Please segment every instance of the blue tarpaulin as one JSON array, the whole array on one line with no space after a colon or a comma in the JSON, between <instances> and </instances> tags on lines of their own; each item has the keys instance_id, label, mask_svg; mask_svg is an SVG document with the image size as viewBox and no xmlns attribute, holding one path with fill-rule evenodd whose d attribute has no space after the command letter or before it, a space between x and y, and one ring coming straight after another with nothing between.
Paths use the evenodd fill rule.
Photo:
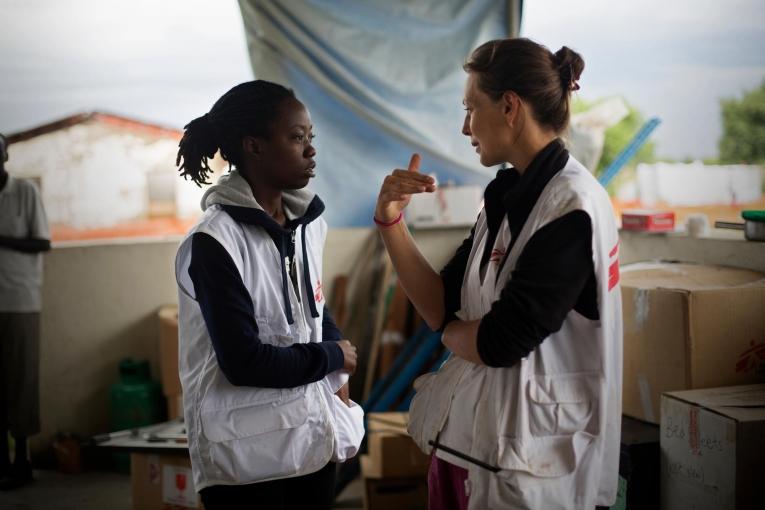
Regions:
<instances>
[{"instance_id":1,"label":"blue tarpaulin","mask_svg":"<svg viewBox=\"0 0 765 510\"><path fill-rule=\"evenodd\" d=\"M486 184L496 170L482 167L467 138L460 133L463 120L462 99L466 76L461 66L472 50L482 42L516 33L520 18L520 1L474 0L381 1L323 0L239 0L255 78L278 82L292 88L310 111L317 136L317 177L310 185L328 205L325 217L332 227L369 226L377 194L383 177L394 168L405 168L413 151L423 155L422 171L436 174L440 182Z\"/></svg>"}]
</instances>

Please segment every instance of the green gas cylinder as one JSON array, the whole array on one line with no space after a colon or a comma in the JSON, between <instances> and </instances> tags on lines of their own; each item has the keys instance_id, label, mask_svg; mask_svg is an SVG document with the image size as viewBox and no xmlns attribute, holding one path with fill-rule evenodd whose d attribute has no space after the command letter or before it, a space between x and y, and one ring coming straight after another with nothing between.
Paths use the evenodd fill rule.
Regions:
<instances>
[{"instance_id":1,"label":"green gas cylinder","mask_svg":"<svg viewBox=\"0 0 765 510\"><path fill-rule=\"evenodd\" d=\"M122 360L119 364L119 382L113 385L111 389L111 427L113 431L145 426L159 422L161 418L161 388L159 383L150 379L149 364L147 360L135 360L128 358Z\"/></svg>"},{"instance_id":2,"label":"green gas cylinder","mask_svg":"<svg viewBox=\"0 0 765 510\"><path fill-rule=\"evenodd\" d=\"M110 430L115 431L135 428L157 423L162 419L161 388L159 383L150 379L149 364L147 360L135 360L131 358L125 358L119 364L119 382L111 386L110 411ZM118 470L125 472L129 471L129 458L127 454L119 454L114 456Z\"/></svg>"}]
</instances>

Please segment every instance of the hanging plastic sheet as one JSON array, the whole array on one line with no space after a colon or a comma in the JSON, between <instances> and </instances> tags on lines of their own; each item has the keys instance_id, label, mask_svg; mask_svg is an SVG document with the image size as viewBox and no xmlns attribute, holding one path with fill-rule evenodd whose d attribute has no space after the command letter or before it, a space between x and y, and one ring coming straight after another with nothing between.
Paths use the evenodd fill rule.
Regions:
<instances>
[{"instance_id":1,"label":"hanging plastic sheet","mask_svg":"<svg viewBox=\"0 0 765 510\"><path fill-rule=\"evenodd\" d=\"M497 170L482 167L461 128L464 114L461 104L466 76L461 66L473 48L488 40L507 36L519 22L520 3L493 0L363 1L337 0L239 0L255 77L284 84L294 89L298 98L308 106L317 136L317 178L310 185L327 203L325 217L333 227L370 225L377 192L384 176L395 168L405 168L412 151L423 155L422 172L435 172L440 182L485 185Z\"/></svg>"}]
</instances>

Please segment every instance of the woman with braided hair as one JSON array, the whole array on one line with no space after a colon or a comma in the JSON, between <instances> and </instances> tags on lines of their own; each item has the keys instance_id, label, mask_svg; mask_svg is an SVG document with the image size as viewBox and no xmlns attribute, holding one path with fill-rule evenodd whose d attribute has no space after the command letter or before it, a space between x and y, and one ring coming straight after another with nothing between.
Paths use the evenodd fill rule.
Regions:
<instances>
[{"instance_id":1,"label":"woman with braided hair","mask_svg":"<svg viewBox=\"0 0 765 510\"><path fill-rule=\"evenodd\" d=\"M343 339L326 306L321 286L322 252L328 226L321 217L324 203L305 187L315 174L313 128L308 111L288 88L260 80L239 84L222 96L208 113L188 123L176 158L182 175L199 185L209 183L210 161L218 151L231 169L204 193L201 205L204 213L180 245L176 259L176 278L179 290L179 364L186 424L195 487L208 510L227 508L331 508L334 494L335 463L355 454L363 435L363 412L348 398L347 377L356 367L356 348Z\"/></svg>"},{"instance_id":2,"label":"woman with braided hair","mask_svg":"<svg viewBox=\"0 0 765 510\"><path fill-rule=\"evenodd\" d=\"M577 90L584 63L580 55L565 46L556 52L525 38L488 41L474 51L463 68L468 73L464 99L466 113L462 129L486 167L507 163L512 167L499 170L484 192L484 206L470 234L439 274L421 256L401 216L412 194L435 191L433 179L419 172L420 157L414 154L407 169L393 170L381 186L374 218L406 293L431 328L443 331L442 343L453 353L437 373L423 376L414 383L417 393L410 408L409 432L420 447L432 455L428 482L430 509L593 509L598 505L611 506L616 499L621 413L622 326L617 255L618 235L609 197L587 169L569 154L559 137L569 122L571 92Z\"/></svg>"}]
</instances>

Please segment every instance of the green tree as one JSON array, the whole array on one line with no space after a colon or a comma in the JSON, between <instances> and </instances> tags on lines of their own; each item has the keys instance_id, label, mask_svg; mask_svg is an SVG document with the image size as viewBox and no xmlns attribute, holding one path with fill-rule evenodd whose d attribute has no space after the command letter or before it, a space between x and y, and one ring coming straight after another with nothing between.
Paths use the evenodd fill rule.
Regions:
<instances>
[{"instance_id":1,"label":"green tree","mask_svg":"<svg viewBox=\"0 0 765 510\"><path fill-rule=\"evenodd\" d=\"M721 100L723 131L719 144L720 161L724 163L765 163L765 80L759 88L749 91L740 100L733 98Z\"/></svg>"}]
</instances>

